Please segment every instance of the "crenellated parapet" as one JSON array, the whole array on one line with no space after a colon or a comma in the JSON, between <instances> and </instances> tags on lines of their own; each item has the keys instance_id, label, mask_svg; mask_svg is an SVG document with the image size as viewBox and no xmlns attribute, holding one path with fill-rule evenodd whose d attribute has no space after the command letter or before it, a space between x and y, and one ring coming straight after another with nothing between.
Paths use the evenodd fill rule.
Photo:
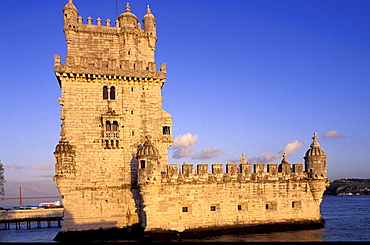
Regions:
<instances>
[{"instance_id":1,"label":"crenellated parapet","mask_svg":"<svg viewBox=\"0 0 370 245\"><path fill-rule=\"evenodd\" d=\"M308 174L303 171L303 164L283 164L280 168L279 164L253 164L255 165L247 164L226 164L226 171L223 170L223 164L200 164L196 165L183 163L179 165L167 165L167 173L162 173L161 183L194 183L192 184L200 183L217 183L234 182L277 181L300 180L308 180Z\"/></svg>"},{"instance_id":2,"label":"crenellated parapet","mask_svg":"<svg viewBox=\"0 0 370 245\"><path fill-rule=\"evenodd\" d=\"M148 4L147 8L147 12L143 19L144 28L143 29L141 23L138 22L138 18L131 12L130 8L129 3L126 3L126 11L119 16L114 22L114 25L112 25L112 21L108 19L103 22L99 16L93 23L93 20L89 15L86 19L85 24L83 18L79 13L72 1L69 1L63 9L65 26L64 27L64 31L71 29L81 32L90 32L93 27L95 32L111 34L116 34L117 31L131 32L139 35L156 37L156 20L152 13ZM99 27L100 29L95 28Z\"/></svg>"},{"instance_id":3,"label":"crenellated parapet","mask_svg":"<svg viewBox=\"0 0 370 245\"><path fill-rule=\"evenodd\" d=\"M154 62L133 61L127 60L110 58L106 59L98 58L90 56L91 57L83 56L79 57L67 56L66 59L66 64L61 64L59 55L54 55L54 60L55 72L60 73L86 74L101 75L122 76L140 78L151 78L166 79L166 63L160 63L160 69L156 71L156 63Z\"/></svg>"},{"instance_id":4,"label":"crenellated parapet","mask_svg":"<svg viewBox=\"0 0 370 245\"><path fill-rule=\"evenodd\" d=\"M93 20L90 16L87 18L85 23L83 23L83 17L79 16L75 25L71 26L66 26L64 30L67 31L71 29L75 31L82 32L92 32L92 31L96 33L114 35L121 33L125 27L124 31L127 32L138 35L143 37L148 35L147 31L143 29L141 23L137 23L133 26L130 29L125 26L120 25L120 21L117 19L112 25L112 20L108 19L104 21L103 22L101 18L97 18L94 22Z\"/></svg>"},{"instance_id":5,"label":"crenellated parapet","mask_svg":"<svg viewBox=\"0 0 370 245\"><path fill-rule=\"evenodd\" d=\"M85 21L79 14L77 9L70 0L63 9L64 17L64 32L66 36L67 52L66 60L65 64L61 64L59 56L55 56L54 64L56 73L85 74L113 75L118 76L166 79L166 63L161 63L158 71L154 58L155 44L157 40L156 33L156 20L148 7L147 12L143 19L143 28L137 17L130 10L129 4L126 5L126 12L122 13L113 24L109 18L105 22L98 17L95 21L89 16Z\"/></svg>"}]
</instances>

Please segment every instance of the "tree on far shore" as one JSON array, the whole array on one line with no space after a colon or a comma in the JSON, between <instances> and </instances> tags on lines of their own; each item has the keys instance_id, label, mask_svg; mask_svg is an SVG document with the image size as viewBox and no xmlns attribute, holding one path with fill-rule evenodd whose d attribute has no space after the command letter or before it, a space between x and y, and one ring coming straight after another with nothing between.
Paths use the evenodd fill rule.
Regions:
<instances>
[{"instance_id":1,"label":"tree on far shore","mask_svg":"<svg viewBox=\"0 0 370 245\"><path fill-rule=\"evenodd\" d=\"M5 184L4 169L3 165L0 159L0 200L3 200L5 195L4 184Z\"/></svg>"}]
</instances>

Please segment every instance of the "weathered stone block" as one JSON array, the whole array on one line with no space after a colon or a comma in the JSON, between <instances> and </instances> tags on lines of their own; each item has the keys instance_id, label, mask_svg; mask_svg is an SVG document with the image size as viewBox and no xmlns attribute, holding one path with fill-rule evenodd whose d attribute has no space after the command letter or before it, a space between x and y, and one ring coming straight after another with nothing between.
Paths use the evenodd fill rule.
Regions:
<instances>
[{"instance_id":1,"label":"weathered stone block","mask_svg":"<svg viewBox=\"0 0 370 245\"><path fill-rule=\"evenodd\" d=\"M184 176L188 177L193 175L194 171L193 166L193 164L183 164L182 167L182 172L184 175Z\"/></svg>"},{"instance_id":2,"label":"weathered stone block","mask_svg":"<svg viewBox=\"0 0 370 245\"><path fill-rule=\"evenodd\" d=\"M208 164L198 164L197 167L197 174L201 175L203 176L208 175Z\"/></svg>"},{"instance_id":3,"label":"weathered stone block","mask_svg":"<svg viewBox=\"0 0 370 245\"><path fill-rule=\"evenodd\" d=\"M212 164L212 174L214 174L218 175L223 174L223 165L221 164Z\"/></svg>"}]
</instances>

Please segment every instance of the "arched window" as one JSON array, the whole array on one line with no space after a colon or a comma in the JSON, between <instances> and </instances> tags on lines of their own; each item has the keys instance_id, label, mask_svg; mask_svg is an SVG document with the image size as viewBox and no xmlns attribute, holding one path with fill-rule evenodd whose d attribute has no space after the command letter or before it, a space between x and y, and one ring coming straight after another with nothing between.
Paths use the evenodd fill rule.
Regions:
<instances>
[{"instance_id":1,"label":"arched window","mask_svg":"<svg viewBox=\"0 0 370 245\"><path fill-rule=\"evenodd\" d=\"M113 131L118 131L118 122L117 121L113 121L112 130Z\"/></svg>"},{"instance_id":2,"label":"arched window","mask_svg":"<svg viewBox=\"0 0 370 245\"><path fill-rule=\"evenodd\" d=\"M103 99L108 99L108 88L109 87L105 86L103 88Z\"/></svg>"},{"instance_id":3,"label":"arched window","mask_svg":"<svg viewBox=\"0 0 370 245\"><path fill-rule=\"evenodd\" d=\"M106 121L106 131L111 131L111 125L110 121Z\"/></svg>"},{"instance_id":4,"label":"arched window","mask_svg":"<svg viewBox=\"0 0 370 245\"><path fill-rule=\"evenodd\" d=\"M113 85L110 89L110 98L111 100L115 100L115 88Z\"/></svg>"}]
</instances>

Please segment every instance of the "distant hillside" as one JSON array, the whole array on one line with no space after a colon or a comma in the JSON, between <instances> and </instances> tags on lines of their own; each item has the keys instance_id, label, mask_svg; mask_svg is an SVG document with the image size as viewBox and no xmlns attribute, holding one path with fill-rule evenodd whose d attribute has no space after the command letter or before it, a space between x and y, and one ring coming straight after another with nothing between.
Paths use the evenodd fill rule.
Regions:
<instances>
[{"instance_id":1,"label":"distant hillside","mask_svg":"<svg viewBox=\"0 0 370 245\"><path fill-rule=\"evenodd\" d=\"M355 179L345 178L347 179L342 179L336 180L330 183L330 185L326 190L323 195L369 195L370 193L370 179Z\"/></svg>"}]
</instances>

